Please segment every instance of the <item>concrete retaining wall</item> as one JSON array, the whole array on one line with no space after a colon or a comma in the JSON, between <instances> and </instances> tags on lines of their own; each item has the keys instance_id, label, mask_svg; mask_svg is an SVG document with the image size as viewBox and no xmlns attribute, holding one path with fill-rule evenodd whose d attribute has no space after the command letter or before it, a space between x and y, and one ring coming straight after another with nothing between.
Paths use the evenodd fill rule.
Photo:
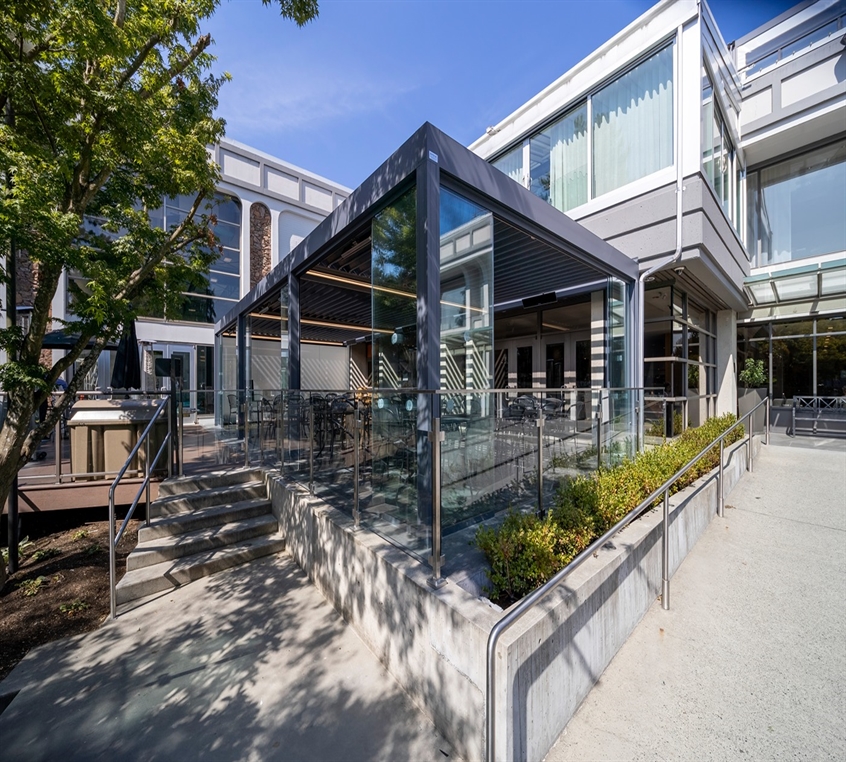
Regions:
<instances>
[{"instance_id":1,"label":"concrete retaining wall","mask_svg":"<svg viewBox=\"0 0 846 762\"><path fill-rule=\"evenodd\" d=\"M352 626L462 756L472 761L484 757L485 649L488 633L500 615L483 600L450 583L436 592L426 584L429 569L369 531L354 532L352 519L312 496L301 486L267 475L274 512L286 536L288 550L318 588ZM578 569L561 590L511 628L501 639L497 663L497 719L496 756L498 760L541 760L623 643L661 591L661 510L654 510L615 537L612 543ZM674 572L716 514L717 498L716 480L714 472L671 498L670 563ZM746 445L727 450L726 495L746 469Z\"/></svg>"}]
</instances>

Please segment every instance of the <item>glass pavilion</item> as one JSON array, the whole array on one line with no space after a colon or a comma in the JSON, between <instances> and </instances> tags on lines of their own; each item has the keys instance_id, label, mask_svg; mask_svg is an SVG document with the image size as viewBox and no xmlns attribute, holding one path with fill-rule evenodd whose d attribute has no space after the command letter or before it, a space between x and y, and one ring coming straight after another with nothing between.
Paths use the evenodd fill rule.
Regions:
<instances>
[{"instance_id":1,"label":"glass pavilion","mask_svg":"<svg viewBox=\"0 0 846 762\"><path fill-rule=\"evenodd\" d=\"M529 422L536 432L538 418L561 419L561 432L583 433L597 414L630 422L628 443L637 442L633 394L591 406L592 390L625 389L635 376L637 264L427 122L216 325L218 423L245 427L275 425L277 467L320 484L330 502L368 514L371 526L415 553L431 552L433 497L440 496L445 533L514 503L502 484L514 482L516 429L503 430L502 420ZM432 460L432 429L444 431L439 470ZM355 441L355 484L343 474L352 472L351 441ZM365 468L369 476L365 495L358 489ZM334 462L331 474L319 464Z\"/></svg>"}]
</instances>

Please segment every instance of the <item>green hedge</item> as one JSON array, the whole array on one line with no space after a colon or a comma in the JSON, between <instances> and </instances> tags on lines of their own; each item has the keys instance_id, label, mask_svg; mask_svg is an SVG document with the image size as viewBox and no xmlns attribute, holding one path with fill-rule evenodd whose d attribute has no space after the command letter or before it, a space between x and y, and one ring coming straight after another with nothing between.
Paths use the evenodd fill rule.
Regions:
<instances>
[{"instance_id":1,"label":"green hedge","mask_svg":"<svg viewBox=\"0 0 846 762\"><path fill-rule=\"evenodd\" d=\"M554 508L542 518L532 514L510 513L499 528L482 527L476 532L475 543L484 553L490 566L490 597L505 606L534 590L567 564L596 538L609 529L736 421L736 417L730 414L710 420L699 428L687 430L676 439L609 468L603 468L594 473L568 480L559 490ZM715 446L680 478L671 492L684 488L718 465L719 447ZM726 444L736 442L744 436L743 426L739 426L728 436Z\"/></svg>"}]
</instances>

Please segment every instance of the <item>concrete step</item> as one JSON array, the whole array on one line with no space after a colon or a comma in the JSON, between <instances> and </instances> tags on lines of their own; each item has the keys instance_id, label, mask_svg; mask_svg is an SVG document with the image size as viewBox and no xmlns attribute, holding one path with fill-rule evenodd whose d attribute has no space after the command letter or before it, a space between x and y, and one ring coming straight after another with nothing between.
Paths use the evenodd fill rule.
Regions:
<instances>
[{"instance_id":1,"label":"concrete step","mask_svg":"<svg viewBox=\"0 0 846 762\"><path fill-rule=\"evenodd\" d=\"M279 529L276 518L269 514L258 516L168 537L159 538L138 544L127 558L127 572L165 562L201 553L273 533Z\"/></svg>"},{"instance_id":2,"label":"concrete step","mask_svg":"<svg viewBox=\"0 0 846 762\"><path fill-rule=\"evenodd\" d=\"M254 481L247 483L243 483L200 490L192 493L184 493L161 498L151 503L150 514L152 518L188 513L200 509L260 498L267 499L267 488L264 481Z\"/></svg>"},{"instance_id":3,"label":"concrete step","mask_svg":"<svg viewBox=\"0 0 846 762\"><path fill-rule=\"evenodd\" d=\"M271 501L263 497L255 499L228 503L222 505L199 509L191 512L155 519L149 527L140 527L138 534L138 542L143 543L160 538L183 534L205 528L243 520L271 513Z\"/></svg>"},{"instance_id":4,"label":"concrete step","mask_svg":"<svg viewBox=\"0 0 846 762\"><path fill-rule=\"evenodd\" d=\"M165 480L159 484L159 497L166 497L181 494L191 493L238 484L259 481L262 477L261 469L245 469L225 470L197 475L173 478Z\"/></svg>"},{"instance_id":5,"label":"concrete step","mask_svg":"<svg viewBox=\"0 0 846 762\"><path fill-rule=\"evenodd\" d=\"M164 562L127 572L117 585L116 592L118 605L131 601L180 586L222 570L248 562L258 558L280 552L285 549L285 539L280 531L267 535L170 561Z\"/></svg>"}]
</instances>

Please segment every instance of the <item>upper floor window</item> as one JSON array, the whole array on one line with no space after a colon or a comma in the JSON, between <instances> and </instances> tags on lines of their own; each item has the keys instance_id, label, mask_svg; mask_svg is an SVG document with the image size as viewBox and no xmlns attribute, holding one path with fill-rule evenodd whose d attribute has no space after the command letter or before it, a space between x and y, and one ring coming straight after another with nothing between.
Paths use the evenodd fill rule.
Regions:
<instances>
[{"instance_id":1,"label":"upper floor window","mask_svg":"<svg viewBox=\"0 0 846 762\"><path fill-rule=\"evenodd\" d=\"M702 170L704 175L714 191L727 217L737 224L739 217L737 206L733 201L737 194L736 151L725 120L714 96L713 85L707 70L703 67L702 120L701 138Z\"/></svg>"},{"instance_id":2,"label":"upper floor window","mask_svg":"<svg viewBox=\"0 0 846 762\"><path fill-rule=\"evenodd\" d=\"M756 267L846 251L846 139L749 173L747 179L747 246Z\"/></svg>"},{"instance_id":3,"label":"upper floor window","mask_svg":"<svg viewBox=\"0 0 846 762\"><path fill-rule=\"evenodd\" d=\"M188 285L176 313L153 316L182 321L213 323L230 309L240 298L241 259L240 254L241 228L241 205L235 198L215 193L209 213L215 216L217 221L213 228L222 249L206 275L197 275ZM170 228L183 220L192 208L194 196L179 196L166 199L162 207L150 213L151 224L157 227Z\"/></svg>"},{"instance_id":4,"label":"upper floor window","mask_svg":"<svg viewBox=\"0 0 846 762\"><path fill-rule=\"evenodd\" d=\"M561 211L568 211L604 194L673 165L673 47L667 46L591 94L581 103L547 126L531 135L527 140L491 163Z\"/></svg>"}]
</instances>

